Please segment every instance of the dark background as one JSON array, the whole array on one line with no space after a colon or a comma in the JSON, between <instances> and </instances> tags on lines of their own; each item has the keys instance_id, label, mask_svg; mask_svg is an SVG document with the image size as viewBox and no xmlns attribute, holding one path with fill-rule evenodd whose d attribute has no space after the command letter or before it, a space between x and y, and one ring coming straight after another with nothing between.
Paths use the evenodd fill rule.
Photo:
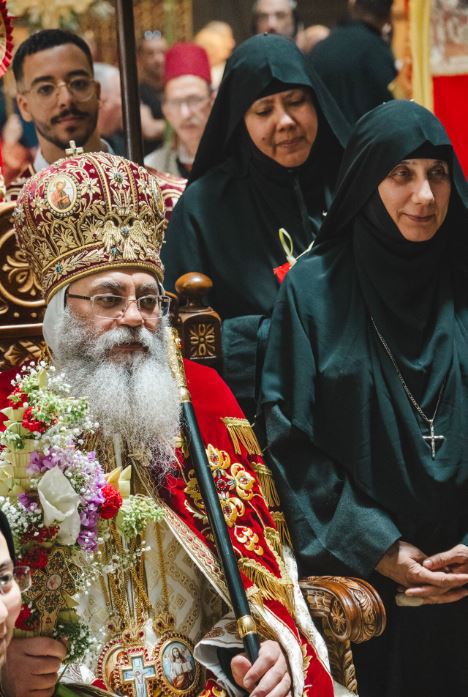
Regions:
<instances>
[{"instance_id":1,"label":"dark background","mask_svg":"<svg viewBox=\"0 0 468 697\"><path fill-rule=\"evenodd\" d=\"M193 25L194 33L211 20L222 20L227 22L232 26L237 43L250 36L251 16L251 8L254 0L192 0L193 14ZM330 26L334 25L338 19L343 16L347 4L346 0L302 0L298 1L298 11L305 26L312 24L324 24Z\"/></svg>"}]
</instances>

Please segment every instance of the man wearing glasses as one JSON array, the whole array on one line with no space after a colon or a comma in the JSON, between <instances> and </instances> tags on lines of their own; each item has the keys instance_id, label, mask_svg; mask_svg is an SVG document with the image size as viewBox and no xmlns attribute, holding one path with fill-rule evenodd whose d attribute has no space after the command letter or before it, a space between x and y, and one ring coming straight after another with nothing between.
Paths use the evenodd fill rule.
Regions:
<instances>
[{"instance_id":1,"label":"man wearing glasses","mask_svg":"<svg viewBox=\"0 0 468 697\"><path fill-rule=\"evenodd\" d=\"M188 179L197 149L212 107L211 74L207 53L203 47L190 43L176 43L166 54L162 111L173 132L173 137L162 147L149 154L145 159L145 164L157 170Z\"/></svg>"},{"instance_id":2,"label":"man wearing glasses","mask_svg":"<svg viewBox=\"0 0 468 697\"><path fill-rule=\"evenodd\" d=\"M39 147L34 160L8 187L6 200L16 200L27 178L65 156L71 140L86 152L112 151L107 142L101 138L97 124L100 105L100 83L94 80L92 55L86 42L74 33L59 29L48 29L34 33L19 46L13 59L13 68L17 86L17 103L24 120L34 123L39 141ZM161 171L155 173L162 190L168 221L173 208L185 187L185 181L179 177L167 176ZM142 111L143 127L150 126Z\"/></svg>"},{"instance_id":3,"label":"man wearing glasses","mask_svg":"<svg viewBox=\"0 0 468 697\"><path fill-rule=\"evenodd\" d=\"M155 178L140 166L108 153L89 153L62 160L29 179L19 197L14 226L21 247L48 301L43 332L57 368L65 375L73 396L87 396L92 418L100 424L94 447L105 470L131 466L131 491L153 497L165 511L163 520L146 526L143 570L137 563L126 569L121 584L112 569L82 599L82 618L99 644L99 659L73 668L73 681L107 688L111 694L215 697L250 693L265 697L328 697L350 693L336 692L324 661L323 645L314 628L297 585L293 587L294 561L283 545L256 472L264 472L259 447L232 394L214 370L185 361L185 371L196 414L252 608L258 621L261 644L259 657L252 666L242 651L233 616L220 600L226 598L225 581L207 525L206 514L181 430L180 391L171 369L167 324L168 301L163 295L160 253L165 225L163 199ZM66 647L50 637L13 638L1 676L5 697L53 697ZM184 687L174 688L167 660L178 653L193 670L185 672ZM67 181L70 201L66 218L52 198L57 181ZM12 375L0 376L0 396Z\"/></svg>"},{"instance_id":4,"label":"man wearing glasses","mask_svg":"<svg viewBox=\"0 0 468 697\"><path fill-rule=\"evenodd\" d=\"M38 171L64 156L71 140L88 152L108 149L107 144L101 140L97 128L99 106L100 86L93 78L93 64L90 50L85 41L73 33L57 29L47 29L31 35L17 49L13 62L13 69L17 86L17 104L23 119L34 124L39 142L39 147L33 165L33 171ZM12 185L8 198L16 198L19 180Z\"/></svg>"}]
</instances>

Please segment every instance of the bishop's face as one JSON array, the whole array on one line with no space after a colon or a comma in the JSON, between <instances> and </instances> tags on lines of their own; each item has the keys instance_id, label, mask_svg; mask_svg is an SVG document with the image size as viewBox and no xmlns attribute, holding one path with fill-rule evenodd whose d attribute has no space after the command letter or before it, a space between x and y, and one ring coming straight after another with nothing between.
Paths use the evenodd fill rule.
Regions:
<instances>
[{"instance_id":1,"label":"bishop's face","mask_svg":"<svg viewBox=\"0 0 468 697\"><path fill-rule=\"evenodd\" d=\"M136 269L102 272L73 282L68 289L66 309L58 327L58 341L54 351L54 358L60 370L64 372L74 397L87 397L91 415L99 424L104 437L112 438L118 433L129 447L151 452L161 474L174 463L175 444L180 428L180 414L179 391L169 365L163 302L159 300L159 288L154 276Z\"/></svg>"},{"instance_id":2,"label":"bishop's face","mask_svg":"<svg viewBox=\"0 0 468 697\"><path fill-rule=\"evenodd\" d=\"M95 336L99 336L114 329L126 327L133 329L144 327L149 333L154 333L158 330L164 309L161 305L160 294L158 284L154 277L148 273L137 270L116 270L102 272L78 280L70 284L67 294L67 305L75 316L80 318ZM108 356L111 360L120 360L130 355L147 353L148 349L137 338L116 343L109 351Z\"/></svg>"}]
</instances>

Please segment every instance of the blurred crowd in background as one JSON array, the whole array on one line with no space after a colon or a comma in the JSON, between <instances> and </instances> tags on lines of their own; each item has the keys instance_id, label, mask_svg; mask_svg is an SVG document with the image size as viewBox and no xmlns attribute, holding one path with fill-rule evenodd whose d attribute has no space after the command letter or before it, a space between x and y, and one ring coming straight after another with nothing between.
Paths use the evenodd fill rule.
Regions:
<instances>
[{"instance_id":1,"label":"blurred crowd in background","mask_svg":"<svg viewBox=\"0 0 468 697\"><path fill-rule=\"evenodd\" d=\"M208 23L195 34L191 43L177 44L171 47L160 29L145 29L138 37L137 45L142 127L146 163L161 171L187 178L190 174L191 166L227 61L237 41L229 23L216 20ZM348 119L352 121L373 106L392 96L387 87L397 74L390 46L391 34L391 0L349 0L346 16L337 19L336 26L330 27L318 24L306 27L301 20L294 0L256 0L252 6L251 34L267 32L285 35L295 42L324 80ZM10 80L0 91L0 118L5 181L7 185L19 175L28 164L34 163L38 142L33 120L18 107L14 82ZM92 36L85 36L94 60L95 79L100 85L98 132L115 154L125 155L119 67L95 61L98 53ZM362 36L354 37L345 34L357 22L361 23L371 37L370 50L375 52L375 71L382 74L379 87L363 73L354 49L350 50L351 66L345 43L364 40ZM365 98L352 96L363 104L349 104L349 98L340 93L352 86L356 95L360 90L369 93ZM342 86L329 77L335 73L341 75ZM349 72L354 71L359 84L354 84ZM344 38L344 54L341 47Z\"/></svg>"}]
</instances>

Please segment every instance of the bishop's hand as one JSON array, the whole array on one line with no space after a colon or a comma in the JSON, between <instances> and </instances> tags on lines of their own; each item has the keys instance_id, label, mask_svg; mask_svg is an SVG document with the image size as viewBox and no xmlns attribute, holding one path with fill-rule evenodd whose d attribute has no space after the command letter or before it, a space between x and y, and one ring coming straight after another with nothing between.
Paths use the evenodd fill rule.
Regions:
<instances>
[{"instance_id":1,"label":"bishop's hand","mask_svg":"<svg viewBox=\"0 0 468 697\"><path fill-rule=\"evenodd\" d=\"M35 637L28 639L13 639L8 648L6 662L2 669L2 687L6 697L51 697L54 693L58 678L58 672L62 662L66 655L66 649L63 643L50 638L42 637Z\"/></svg>"},{"instance_id":2,"label":"bishop's hand","mask_svg":"<svg viewBox=\"0 0 468 697\"><path fill-rule=\"evenodd\" d=\"M268 640L261 643L259 655L253 666L243 652L234 657L231 662L231 668L234 679L239 687L243 688L253 697L285 697L291 694L291 680L286 659L279 644L274 641Z\"/></svg>"}]
</instances>

